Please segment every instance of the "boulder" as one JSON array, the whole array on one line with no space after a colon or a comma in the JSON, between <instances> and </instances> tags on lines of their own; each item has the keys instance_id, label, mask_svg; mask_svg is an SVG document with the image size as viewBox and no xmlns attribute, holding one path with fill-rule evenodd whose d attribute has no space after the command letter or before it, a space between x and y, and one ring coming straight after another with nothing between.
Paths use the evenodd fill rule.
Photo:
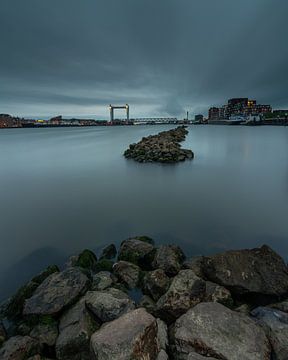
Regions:
<instances>
[{"instance_id":1,"label":"boulder","mask_svg":"<svg viewBox=\"0 0 288 360\"><path fill-rule=\"evenodd\" d=\"M58 325L56 321L52 320L50 324L48 323L40 323L35 326L32 330L29 335L33 338L37 340L41 347L46 347L44 346L52 347L56 344L56 340L58 336Z\"/></svg>"},{"instance_id":2,"label":"boulder","mask_svg":"<svg viewBox=\"0 0 288 360\"><path fill-rule=\"evenodd\" d=\"M105 271L111 272L113 268L113 261L110 260L105 258L102 258L96 263L94 268L94 272L98 272Z\"/></svg>"},{"instance_id":3,"label":"boulder","mask_svg":"<svg viewBox=\"0 0 288 360\"><path fill-rule=\"evenodd\" d=\"M108 288L113 285L113 280L111 276L111 273L107 271L102 271L94 275L93 276L91 290L99 291L104 290Z\"/></svg>"},{"instance_id":4,"label":"boulder","mask_svg":"<svg viewBox=\"0 0 288 360\"><path fill-rule=\"evenodd\" d=\"M75 263L75 266L78 266L84 269L93 270L94 270L95 266L97 262L97 258L95 254L90 250L88 249L86 249L80 253Z\"/></svg>"},{"instance_id":5,"label":"boulder","mask_svg":"<svg viewBox=\"0 0 288 360\"><path fill-rule=\"evenodd\" d=\"M159 350L157 342L157 324L156 319L145 311L145 309L141 308L130 312L111 322L104 324L101 329L93 334L91 338L91 344L92 358L96 360L120 360L143 359L156 360Z\"/></svg>"},{"instance_id":6,"label":"boulder","mask_svg":"<svg viewBox=\"0 0 288 360\"><path fill-rule=\"evenodd\" d=\"M258 307L251 312L251 315L258 319L263 326L269 339L272 346L273 352L273 359L278 360L288 360L288 314L275 309L263 307Z\"/></svg>"},{"instance_id":7,"label":"boulder","mask_svg":"<svg viewBox=\"0 0 288 360\"><path fill-rule=\"evenodd\" d=\"M17 291L15 295L11 298L5 306L5 313L4 315L11 319L18 317L22 314L24 304L26 299L30 298L41 283L48 277L52 274L59 272L58 266L54 265L48 267L43 271L37 275L28 282Z\"/></svg>"},{"instance_id":8,"label":"boulder","mask_svg":"<svg viewBox=\"0 0 288 360\"><path fill-rule=\"evenodd\" d=\"M77 268L69 268L62 272L53 274L48 277L37 289L31 298L27 299L25 302L23 313L25 315L55 315L62 311L66 307L74 303L77 299L79 297L86 292L89 284L88 278Z\"/></svg>"},{"instance_id":9,"label":"boulder","mask_svg":"<svg viewBox=\"0 0 288 360\"><path fill-rule=\"evenodd\" d=\"M172 322L187 311L189 309L197 304L203 300L205 295L205 281L196 276L192 270L182 270L174 277L170 286L167 292L158 300L157 305L157 312L161 318L167 322Z\"/></svg>"},{"instance_id":10,"label":"boulder","mask_svg":"<svg viewBox=\"0 0 288 360\"><path fill-rule=\"evenodd\" d=\"M132 289L136 287L138 287L137 286L139 282L140 268L136 265L126 261L119 261L113 265L113 272L120 281L125 284L128 288Z\"/></svg>"},{"instance_id":11,"label":"boulder","mask_svg":"<svg viewBox=\"0 0 288 360\"><path fill-rule=\"evenodd\" d=\"M143 291L144 293L149 295L156 301L168 290L170 282L169 278L162 269L158 269L147 273L143 281Z\"/></svg>"},{"instance_id":12,"label":"boulder","mask_svg":"<svg viewBox=\"0 0 288 360\"><path fill-rule=\"evenodd\" d=\"M110 244L103 249L101 254L100 259L114 259L116 257L117 251L116 246L114 244Z\"/></svg>"},{"instance_id":13,"label":"boulder","mask_svg":"<svg viewBox=\"0 0 288 360\"><path fill-rule=\"evenodd\" d=\"M133 263L137 265L141 265L141 261L143 262L144 257L148 255L149 253L153 251L154 247L153 245L145 241L139 240L136 238L132 238L124 241L121 244L118 257L118 260L129 261L127 262Z\"/></svg>"},{"instance_id":14,"label":"boulder","mask_svg":"<svg viewBox=\"0 0 288 360\"><path fill-rule=\"evenodd\" d=\"M182 264L183 269L189 269L193 271L198 277L206 279L205 278L205 276L203 270L204 257L202 256L195 256L193 257L192 257L183 262L183 266Z\"/></svg>"},{"instance_id":15,"label":"boulder","mask_svg":"<svg viewBox=\"0 0 288 360\"><path fill-rule=\"evenodd\" d=\"M148 295L143 295L139 302L138 307L140 308L142 307L146 309L147 311L148 312L153 315L156 315L156 304L151 297L147 296Z\"/></svg>"},{"instance_id":16,"label":"boulder","mask_svg":"<svg viewBox=\"0 0 288 360\"><path fill-rule=\"evenodd\" d=\"M94 319L86 307L86 296L79 300L76 304L62 315L59 326L59 336L56 343L56 351L57 359L62 360L90 360L90 337L100 326Z\"/></svg>"},{"instance_id":17,"label":"boulder","mask_svg":"<svg viewBox=\"0 0 288 360\"><path fill-rule=\"evenodd\" d=\"M270 360L271 351L269 342L262 328L256 324L253 320L246 316L233 311L218 303L201 303L189 310L176 321L173 332L173 340L177 357L175 358L186 359L187 354L198 352L201 355L218 359L240 360Z\"/></svg>"},{"instance_id":18,"label":"boulder","mask_svg":"<svg viewBox=\"0 0 288 360\"><path fill-rule=\"evenodd\" d=\"M249 295L254 297L258 297L256 301L260 301L269 297L280 297L288 293L288 270L286 265L282 258L269 247L265 245L261 247L249 250L243 250L229 251L206 258L204 269L206 277L211 281L226 287L236 295Z\"/></svg>"},{"instance_id":19,"label":"boulder","mask_svg":"<svg viewBox=\"0 0 288 360\"><path fill-rule=\"evenodd\" d=\"M189 353L187 359L188 360L205 360L205 359L207 360L207 357L196 353ZM212 357L208 357L208 360L217 360L213 357L212 359Z\"/></svg>"},{"instance_id":20,"label":"boulder","mask_svg":"<svg viewBox=\"0 0 288 360\"><path fill-rule=\"evenodd\" d=\"M180 247L173 245L164 245L159 247L156 251L155 256L152 262L152 265L153 269L160 269L164 270L167 275L170 276L175 276L181 269L183 260L185 259L185 256Z\"/></svg>"},{"instance_id":21,"label":"boulder","mask_svg":"<svg viewBox=\"0 0 288 360\"><path fill-rule=\"evenodd\" d=\"M288 313L288 300L286 300L278 303L270 304L269 307Z\"/></svg>"},{"instance_id":22,"label":"boulder","mask_svg":"<svg viewBox=\"0 0 288 360\"><path fill-rule=\"evenodd\" d=\"M12 337L3 344L2 348L0 348L0 359L3 360L22 360L26 359L30 356L35 355L38 351L38 344L36 340L28 336L14 336L16 337Z\"/></svg>"},{"instance_id":23,"label":"boulder","mask_svg":"<svg viewBox=\"0 0 288 360\"><path fill-rule=\"evenodd\" d=\"M165 350L165 352L168 346L168 339L167 326L165 323L165 322L158 318L157 320L156 318L157 324L157 337L159 348Z\"/></svg>"},{"instance_id":24,"label":"boulder","mask_svg":"<svg viewBox=\"0 0 288 360\"><path fill-rule=\"evenodd\" d=\"M131 300L127 294L115 288L110 288L103 291L91 291L86 294L86 305L88 308L96 317L101 323L111 321L130 311L135 309L135 303Z\"/></svg>"},{"instance_id":25,"label":"boulder","mask_svg":"<svg viewBox=\"0 0 288 360\"><path fill-rule=\"evenodd\" d=\"M233 305L233 299L229 290L222 286L216 284L209 281L206 281L206 292L204 301L207 302L218 302L228 307L232 307Z\"/></svg>"},{"instance_id":26,"label":"boulder","mask_svg":"<svg viewBox=\"0 0 288 360\"><path fill-rule=\"evenodd\" d=\"M169 360L167 353L163 350L160 350L159 354L158 355L156 360Z\"/></svg>"},{"instance_id":27,"label":"boulder","mask_svg":"<svg viewBox=\"0 0 288 360\"><path fill-rule=\"evenodd\" d=\"M7 336L5 328L3 324L3 323L0 322L0 348L1 346L6 339Z\"/></svg>"}]
</instances>

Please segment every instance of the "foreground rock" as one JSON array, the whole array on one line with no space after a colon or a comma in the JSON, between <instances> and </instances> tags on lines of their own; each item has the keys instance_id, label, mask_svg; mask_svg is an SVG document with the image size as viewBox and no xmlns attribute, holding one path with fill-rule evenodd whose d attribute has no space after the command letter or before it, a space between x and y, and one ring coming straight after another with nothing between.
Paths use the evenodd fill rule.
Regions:
<instances>
[{"instance_id":1,"label":"foreground rock","mask_svg":"<svg viewBox=\"0 0 288 360\"><path fill-rule=\"evenodd\" d=\"M147 273L143 281L143 292L151 296L154 301L160 300L158 299L168 290L170 282L169 278L162 269L158 269Z\"/></svg>"},{"instance_id":2,"label":"foreground rock","mask_svg":"<svg viewBox=\"0 0 288 360\"><path fill-rule=\"evenodd\" d=\"M155 318L143 309L138 309L128 313L113 321L102 326L100 330L94 333L91 338L91 347L93 359L98 360L120 360L143 359L156 360L159 350L157 340L157 323Z\"/></svg>"},{"instance_id":3,"label":"foreground rock","mask_svg":"<svg viewBox=\"0 0 288 360\"><path fill-rule=\"evenodd\" d=\"M6 341L2 348L0 350L0 359L3 360L22 360L26 359L30 356L36 354L38 351L38 344L36 340L28 336L14 336L16 337L12 337L7 341Z\"/></svg>"},{"instance_id":4,"label":"foreground rock","mask_svg":"<svg viewBox=\"0 0 288 360\"><path fill-rule=\"evenodd\" d=\"M127 294L115 288L111 288L105 291L91 291L86 294L86 304L88 308L101 322L108 322L114 320L119 317L125 313L135 309L135 303L131 300Z\"/></svg>"},{"instance_id":5,"label":"foreground rock","mask_svg":"<svg viewBox=\"0 0 288 360\"><path fill-rule=\"evenodd\" d=\"M288 270L286 265L282 258L269 247L264 245L260 248L243 250L229 251L206 258L204 266L204 271L207 278L212 281L228 288L234 294L239 295L258 296L259 302L266 297L280 297L288 294Z\"/></svg>"},{"instance_id":6,"label":"foreground rock","mask_svg":"<svg viewBox=\"0 0 288 360\"><path fill-rule=\"evenodd\" d=\"M81 299L61 317L59 327L60 333L56 343L56 351L57 359L62 360L90 360L90 337L100 326L94 319L86 307L86 297Z\"/></svg>"},{"instance_id":7,"label":"foreground rock","mask_svg":"<svg viewBox=\"0 0 288 360\"><path fill-rule=\"evenodd\" d=\"M122 242L120 248L118 258L118 260L128 261L137 265L141 265L141 262L143 262L145 257L146 256L153 251L154 248L152 244L139 240L136 238L132 238L134 239L129 239Z\"/></svg>"},{"instance_id":8,"label":"foreground rock","mask_svg":"<svg viewBox=\"0 0 288 360\"><path fill-rule=\"evenodd\" d=\"M25 303L23 313L25 315L55 315L74 302L82 294L86 292L89 282L88 278L77 268L70 268L62 272L50 275L37 289L32 297L26 300Z\"/></svg>"},{"instance_id":9,"label":"foreground rock","mask_svg":"<svg viewBox=\"0 0 288 360\"><path fill-rule=\"evenodd\" d=\"M181 149L180 145L179 143L184 140L188 132L184 126L181 126L174 129L167 131L160 132L159 134L142 138L142 140L136 144L131 144L128 149L123 153L126 158L132 158L139 162L152 162L173 163L186 160L184 159L192 159L194 156L193 152L190 150Z\"/></svg>"},{"instance_id":10,"label":"foreground rock","mask_svg":"<svg viewBox=\"0 0 288 360\"><path fill-rule=\"evenodd\" d=\"M156 251L155 257L154 258L152 262L152 267L155 269L159 269L157 268L164 270L167 275L170 276L174 276L181 270L182 264L185 258L185 256L183 252L180 248L180 247L173 245L163 245L165 246L160 246Z\"/></svg>"},{"instance_id":11,"label":"foreground rock","mask_svg":"<svg viewBox=\"0 0 288 360\"><path fill-rule=\"evenodd\" d=\"M192 270L182 270L173 280L167 292L161 297L157 303L157 312L161 318L167 322L171 322L173 321L186 312L186 311L200 302L204 299L206 287L205 285L205 281L196 276Z\"/></svg>"},{"instance_id":12,"label":"foreground rock","mask_svg":"<svg viewBox=\"0 0 288 360\"><path fill-rule=\"evenodd\" d=\"M271 308L260 307L255 309L250 313L257 318L264 327L264 328L272 346L275 360L288 360L288 314Z\"/></svg>"},{"instance_id":13,"label":"foreground rock","mask_svg":"<svg viewBox=\"0 0 288 360\"><path fill-rule=\"evenodd\" d=\"M140 269L137 265L134 264L126 261L119 261L113 265L113 272L118 278L120 282L124 283L127 287L131 289L135 288L138 284L139 283Z\"/></svg>"},{"instance_id":14,"label":"foreground rock","mask_svg":"<svg viewBox=\"0 0 288 360\"><path fill-rule=\"evenodd\" d=\"M180 359L186 359L189 353L196 353L208 357L215 357L216 359L233 360L270 360L271 351L269 342L262 328L256 324L253 320L248 317L233 311L218 303L202 303L197 305L179 318L175 323L174 334L174 351Z\"/></svg>"},{"instance_id":15,"label":"foreground rock","mask_svg":"<svg viewBox=\"0 0 288 360\"><path fill-rule=\"evenodd\" d=\"M233 305L233 299L229 290L224 287L208 281L206 281L206 287L205 302L217 302L222 304L228 307L232 307Z\"/></svg>"}]
</instances>

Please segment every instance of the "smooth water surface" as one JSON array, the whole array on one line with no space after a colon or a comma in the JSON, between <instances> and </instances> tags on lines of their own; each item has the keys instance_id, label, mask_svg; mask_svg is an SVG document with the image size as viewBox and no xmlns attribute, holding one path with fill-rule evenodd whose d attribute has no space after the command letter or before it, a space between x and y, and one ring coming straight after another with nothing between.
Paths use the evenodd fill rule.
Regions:
<instances>
[{"instance_id":1,"label":"smooth water surface","mask_svg":"<svg viewBox=\"0 0 288 360\"><path fill-rule=\"evenodd\" d=\"M191 126L184 147L193 149L195 156L194 160L174 165L140 164L121 156L128 145L146 135L169 129L169 126L126 126L122 127L106 127L23 129L0 130L0 227L1 231L0 274L1 299L6 296L25 280L51 262L62 263L66 257L84 248L98 249L111 242L118 243L129 236L145 234L155 238L157 243L176 243L183 247L188 255L207 254L232 248L254 247L266 243L287 258L288 254L288 127Z\"/></svg>"}]
</instances>

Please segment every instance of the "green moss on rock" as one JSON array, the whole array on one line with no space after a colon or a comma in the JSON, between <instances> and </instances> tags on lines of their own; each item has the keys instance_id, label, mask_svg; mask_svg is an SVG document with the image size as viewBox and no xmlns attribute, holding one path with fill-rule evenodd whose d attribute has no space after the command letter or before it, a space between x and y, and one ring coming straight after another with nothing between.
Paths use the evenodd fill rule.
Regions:
<instances>
[{"instance_id":1,"label":"green moss on rock","mask_svg":"<svg viewBox=\"0 0 288 360\"><path fill-rule=\"evenodd\" d=\"M95 254L90 250L89 249L85 249L79 256L75 264L75 266L78 266L85 269L89 269L93 270L97 262L97 258Z\"/></svg>"},{"instance_id":2,"label":"green moss on rock","mask_svg":"<svg viewBox=\"0 0 288 360\"><path fill-rule=\"evenodd\" d=\"M94 270L97 272L103 271L107 271L112 272L113 262L113 261L106 259L100 259L95 265Z\"/></svg>"}]
</instances>

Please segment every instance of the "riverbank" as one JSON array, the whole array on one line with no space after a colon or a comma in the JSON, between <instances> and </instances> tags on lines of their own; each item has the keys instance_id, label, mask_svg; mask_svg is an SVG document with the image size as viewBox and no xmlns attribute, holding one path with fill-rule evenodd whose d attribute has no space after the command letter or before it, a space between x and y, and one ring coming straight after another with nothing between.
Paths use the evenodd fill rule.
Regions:
<instances>
[{"instance_id":1,"label":"riverbank","mask_svg":"<svg viewBox=\"0 0 288 360\"><path fill-rule=\"evenodd\" d=\"M1 307L0 341L2 345L0 352L0 359L57 359L62 360L93 359L104 360L108 359L195 360L206 359L243 359L254 360L283 359L288 358L288 269L282 258L266 245L260 248L230 251L210 256L203 256L187 259L181 248L175 245L164 245L156 247L152 239L144 236L127 239L122 242L119 250L112 244L103 249L98 258L91 250L85 250L80 254L69 258L61 272L57 266L50 266L27 283Z\"/></svg>"}]
</instances>

